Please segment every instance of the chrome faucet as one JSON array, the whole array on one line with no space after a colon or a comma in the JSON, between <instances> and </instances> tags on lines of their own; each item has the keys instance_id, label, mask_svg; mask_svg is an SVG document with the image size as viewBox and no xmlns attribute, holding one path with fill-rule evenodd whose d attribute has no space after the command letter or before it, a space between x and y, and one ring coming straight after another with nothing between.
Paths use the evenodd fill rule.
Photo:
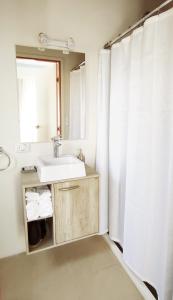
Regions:
<instances>
[{"instance_id":1,"label":"chrome faucet","mask_svg":"<svg viewBox=\"0 0 173 300\"><path fill-rule=\"evenodd\" d=\"M62 144L60 142L61 139L60 136L57 136L52 138L54 151L54 157L57 158L59 157L59 148Z\"/></svg>"}]
</instances>

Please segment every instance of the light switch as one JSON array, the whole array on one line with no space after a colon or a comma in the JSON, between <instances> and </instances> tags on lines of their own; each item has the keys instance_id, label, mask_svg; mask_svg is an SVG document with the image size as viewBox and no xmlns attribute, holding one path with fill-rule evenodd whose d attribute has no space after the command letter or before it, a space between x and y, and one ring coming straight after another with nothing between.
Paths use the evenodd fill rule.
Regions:
<instances>
[{"instance_id":1,"label":"light switch","mask_svg":"<svg viewBox=\"0 0 173 300\"><path fill-rule=\"evenodd\" d=\"M16 147L16 153L25 153L30 152L30 144L28 143L19 143L21 144L17 144Z\"/></svg>"}]
</instances>

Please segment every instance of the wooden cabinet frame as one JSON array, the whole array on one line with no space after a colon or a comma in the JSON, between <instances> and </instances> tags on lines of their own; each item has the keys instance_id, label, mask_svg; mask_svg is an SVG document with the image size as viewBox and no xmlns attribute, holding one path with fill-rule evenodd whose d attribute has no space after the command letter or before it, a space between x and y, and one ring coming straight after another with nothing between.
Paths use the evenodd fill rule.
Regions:
<instances>
[{"instance_id":1,"label":"wooden cabinet frame","mask_svg":"<svg viewBox=\"0 0 173 300\"><path fill-rule=\"evenodd\" d=\"M26 253L30 254L38 252L78 240L98 234L99 228L99 176L95 171L88 167L86 167L86 176L84 177L59 181L55 182L41 183L38 178L37 173L29 174L22 174L23 203L24 213L25 239L26 241ZM28 222L26 212L26 206L25 193L27 188L43 186L48 185L51 189L53 209L53 214L50 221L52 233L49 238L44 240L38 247L31 249L28 242ZM63 216L63 210L61 210L62 205L64 205L64 211L66 212ZM68 217L68 221L64 218Z\"/></svg>"}]
</instances>

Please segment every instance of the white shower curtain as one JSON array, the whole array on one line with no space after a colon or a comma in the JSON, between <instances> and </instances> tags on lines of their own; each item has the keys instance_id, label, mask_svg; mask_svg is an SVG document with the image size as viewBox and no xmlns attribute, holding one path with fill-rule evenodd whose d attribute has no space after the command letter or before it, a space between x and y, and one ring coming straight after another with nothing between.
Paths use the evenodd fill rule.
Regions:
<instances>
[{"instance_id":1,"label":"white shower curtain","mask_svg":"<svg viewBox=\"0 0 173 300\"><path fill-rule=\"evenodd\" d=\"M109 126L109 109L110 87L110 51L102 49L100 53L99 62L98 92L97 111L98 112L97 121L97 138L96 161L96 169L100 175L99 192L100 197L99 198L100 203L99 208L99 233L102 234L106 233L108 230L108 142L109 138L108 134Z\"/></svg>"},{"instance_id":2,"label":"white shower curtain","mask_svg":"<svg viewBox=\"0 0 173 300\"><path fill-rule=\"evenodd\" d=\"M85 70L85 66L81 66L78 70L71 71L70 74L70 100L69 121L69 139L84 139L85 137L85 112L86 114L85 103L86 99L85 98L85 89L86 81Z\"/></svg>"},{"instance_id":3,"label":"white shower curtain","mask_svg":"<svg viewBox=\"0 0 173 300\"><path fill-rule=\"evenodd\" d=\"M134 31L133 34L112 47L111 54L111 85L110 108L109 153L109 232L112 239L121 243L124 250L124 259L129 266L141 279L150 283L157 289L160 300L172 300L173 292L173 167L173 37L173 9L146 20L144 26Z\"/></svg>"}]
</instances>

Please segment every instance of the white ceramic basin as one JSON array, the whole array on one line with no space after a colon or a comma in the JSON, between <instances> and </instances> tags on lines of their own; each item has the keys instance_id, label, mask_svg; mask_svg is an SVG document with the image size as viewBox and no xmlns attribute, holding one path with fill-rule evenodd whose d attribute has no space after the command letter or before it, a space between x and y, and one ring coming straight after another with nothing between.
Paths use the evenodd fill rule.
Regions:
<instances>
[{"instance_id":1,"label":"white ceramic basin","mask_svg":"<svg viewBox=\"0 0 173 300\"><path fill-rule=\"evenodd\" d=\"M57 158L55 158L51 156L41 156L43 157L39 157L37 164L37 169L40 182L56 181L57 180L74 178L87 176L86 175L85 166L84 162L80 161L80 160L73 156L64 156Z\"/></svg>"}]
</instances>

